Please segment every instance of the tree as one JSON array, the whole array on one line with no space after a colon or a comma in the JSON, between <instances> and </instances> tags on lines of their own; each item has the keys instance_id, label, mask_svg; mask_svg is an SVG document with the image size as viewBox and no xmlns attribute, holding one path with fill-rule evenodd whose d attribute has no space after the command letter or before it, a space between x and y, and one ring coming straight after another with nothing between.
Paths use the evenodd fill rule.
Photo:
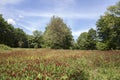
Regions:
<instances>
[{"instance_id":1,"label":"tree","mask_svg":"<svg viewBox=\"0 0 120 80\"><path fill-rule=\"evenodd\" d=\"M81 33L77 40L78 48L83 50L87 50L88 42L87 41L88 33L86 32L82 32L84 33Z\"/></svg>"},{"instance_id":2,"label":"tree","mask_svg":"<svg viewBox=\"0 0 120 80\"><path fill-rule=\"evenodd\" d=\"M106 44L101 42L97 42L96 44L96 48L99 50L107 50L107 45Z\"/></svg>"},{"instance_id":3,"label":"tree","mask_svg":"<svg viewBox=\"0 0 120 80\"><path fill-rule=\"evenodd\" d=\"M97 29L99 40L99 42L106 44L108 50L109 49L120 49L120 16L119 18L120 14L120 10L119 12L120 7L120 3L119 1L116 5L112 6L109 7L105 15L104 16L100 16L102 17L98 20L96 26L97 24Z\"/></svg>"},{"instance_id":4,"label":"tree","mask_svg":"<svg viewBox=\"0 0 120 80\"><path fill-rule=\"evenodd\" d=\"M2 16L1 14L0 16L0 44L5 44L3 43L8 44L5 42L7 42L6 40L7 36L6 38L7 34L6 36L7 30L7 23Z\"/></svg>"},{"instance_id":5,"label":"tree","mask_svg":"<svg viewBox=\"0 0 120 80\"><path fill-rule=\"evenodd\" d=\"M110 14L117 16L120 16L120 0L118 3L115 3L117 4L109 7L108 6L107 13Z\"/></svg>"},{"instance_id":6,"label":"tree","mask_svg":"<svg viewBox=\"0 0 120 80\"><path fill-rule=\"evenodd\" d=\"M88 32L85 32L81 33L77 40L77 43L78 49L87 50L95 50L96 48L96 29L95 31L92 27Z\"/></svg>"},{"instance_id":7,"label":"tree","mask_svg":"<svg viewBox=\"0 0 120 80\"><path fill-rule=\"evenodd\" d=\"M41 48L43 45L43 41L44 43L43 38L43 33L41 31L35 30L34 32L33 30L33 35L28 35L28 47L31 48Z\"/></svg>"},{"instance_id":8,"label":"tree","mask_svg":"<svg viewBox=\"0 0 120 80\"><path fill-rule=\"evenodd\" d=\"M66 24L65 24L61 18L53 16L51 19L51 21L46 28L45 32L44 33L45 47L48 47L56 49L68 49L72 46L73 38L71 33L70 28L68 28Z\"/></svg>"},{"instance_id":9,"label":"tree","mask_svg":"<svg viewBox=\"0 0 120 80\"><path fill-rule=\"evenodd\" d=\"M15 46L13 47L22 47L20 48L24 47L27 47L27 38L26 34L23 30L19 28L15 28L14 31L14 44Z\"/></svg>"},{"instance_id":10,"label":"tree","mask_svg":"<svg viewBox=\"0 0 120 80\"><path fill-rule=\"evenodd\" d=\"M34 37L33 41L35 45L34 47L39 48L41 48L43 44L43 35L41 31L35 30L33 33L33 37Z\"/></svg>"},{"instance_id":11,"label":"tree","mask_svg":"<svg viewBox=\"0 0 120 80\"><path fill-rule=\"evenodd\" d=\"M0 17L0 44L4 44L9 46L14 47L14 27L6 22L2 16L1 14Z\"/></svg>"},{"instance_id":12,"label":"tree","mask_svg":"<svg viewBox=\"0 0 120 80\"><path fill-rule=\"evenodd\" d=\"M14 28L14 26L10 24L7 23L7 20L6 22L2 16L1 14L0 16L0 44L4 44L9 46L12 47L26 47L26 42L27 38L25 33L22 29L16 28Z\"/></svg>"},{"instance_id":13,"label":"tree","mask_svg":"<svg viewBox=\"0 0 120 80\"><path fill-rule=\"evenodd\" d=\"M28 48L34 48L34 46L35 46L33 42L34 38L33 35L27 35L27 37L28 41L27 39L28 44Z\"/></svg>"},{"instance_id":14,"label":"tree","mask_svg":"<svg viewBox=\"0 0 120 80\"><path fill-rule=\"evenodd\" d=\"M96 41L97 43L96 38L96 29L95 31L92 27L88 32L87 41L88 42L87 49L92 50L96 49Z\"/></svg>"}]
</instances>

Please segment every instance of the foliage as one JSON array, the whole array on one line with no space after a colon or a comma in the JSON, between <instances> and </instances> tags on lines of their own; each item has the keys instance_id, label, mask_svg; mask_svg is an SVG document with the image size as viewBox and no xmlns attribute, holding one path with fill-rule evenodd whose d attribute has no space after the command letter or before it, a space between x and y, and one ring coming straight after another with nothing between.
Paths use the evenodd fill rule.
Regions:
<instances>
[{"instance_id":1,"label":"foliage","mask_svg":"<svg viewBox=\"0 0 120 80\"><path fill-rule=\"evenodd\" d=\"M14 42L15 46L13 47L22 47L20 48L24 47L27 47L27 38L26 34L23 30L19 28L15 28L14 31Z\"/></svg>"},{"instance_id":2,"label":"foliage","mask_svg":"<svg viewBox=\"0 0 120 80\"><path fill-rule=\"evenodd\" d=\"M18 28L14 28L12 25L7 23L2 16L1 14L0 17L0 44L4 44L12 47L26 47L26 43L25 43L27 39L26 36L26 35L23 30Z\"/></svg>"},{"instance_id":3,"label":"foliage","mask_svg":"<svg viewBox=\"0 0 120 80\"><path fill-rule=\"evenodd\" d=\"M103 42L102 43L106 44L109 50L110 49L120 49L120 42L119 44L120 40L120 19L119 15L120 15L119 11L120 5L119 6L120 2L119 1L116 5L112 6L109 7L105 15L100 18L97 23L97 28L99 40Z\"/></svg>"},{"instance_id":4,"label":"foliage","mask_svg":"<svg viewBox=\"0 0 120 80\"><path fill-rule=\"evenodd\" d=\"M96 38L96 31L95 30L91 28L88 32L85 32L81 33L77 40L78 48L84 50L92 50L96 49L96 41L97 43Z\"/></svg>"},{"instance_id":5,"label":"foliage","mask_svg":"<svg viewBox=\"0 0 120 80\"><path fill-rule=\"evenodd\" d=\"M108 6L108 10L107 13L112 14L116 16L119 16L120 14L120 9L119 11L120 7L120 1L116 3L117 4L109 7Z\"/></svg>"},{"instance_id":6,"label":"foliage","mask_svg":"<svg viewBox=\"0 0 120 80\"><path fill-rule=\"evenodd\" d=\"M12 50L9 46L2 44L0 44L0 51L3 50Z\"/></svg>"},{"instance_id":7,"label":"foliage","mask_svg":"<svg viewBox=\"0 0 120 80\"><path fill-rule=\"evenodd\" d=\"M43 35L41 31L35 30L34 32L33 30L33 35L28 35L28 47L31 48L41 48L42 47L44 42L43 39Z\"/></svg>"},{"instance_id":8,"label":"foliage","mask_svg":"<svg viewBox=\"0 0 120 80\"><path fill-rule=\"evenodd\" d=\"M90 50L95 50L96 48L97 37L96 34L96 29L95 31L92 27L88 32L87 41L88 43L87 48Z\"/></svg>"},{"instance_id":9,"label":"foliage","mask_svg":"<svg viewBox=\"0 0 120 80\"><path fill-rule=\"evenodd\" d=\"M1 14L0 17L0 44L5 44L10 46L13 47L14 46L13 42L14 38L13 34L14 36L14 30L13 26L7 23L2 16Z\"/></svg>"},{"instance_id":10,"label":"foliage","mask_svg":"<svg viewBox=\"0 0 120 80\"><path fill-rule=\"evenodd\" d=\"M97 50L107 50L107 45L106 44L101 42L97 42L96 46L97 48Z\"/></svg>"},{"instance_id":11,"label":"foliage","mask_svg":"<svg viewBox=\"0 0 120 80\"><path fill-rule=\"evenodd\" d=\"M79 48L78 44L79 45L77 42L77 41L74 41L72 46L71 49L72 50L80 49Z\"/></svg>"},{"instance_id":12,"label":"foliage","mask_svg":"<svg viewBox=\"0 0 120 80\"><path fill-rule=\"evenodd\" d=\"M72 35L70 30L67 26L63 21L61 18L53 16L51 19L51 21L48 26L47 26L45 31L44 34L45 46L48 47L58 49L69 49L72 45L73 40Z\"/></svg>"},{"instance_id":13,"label":"foliage","mask_svg":"<svg viewBox=\"0 0 120 80\"><path fill-rule=\"evenodd\" d=\"M77 42L78 46L79 49L86 50L87 48L87 43L88 45L87 39L88 33L87 32L83 32L83 34L82 32L78 38Z\"/></svg>"}]
</instances>

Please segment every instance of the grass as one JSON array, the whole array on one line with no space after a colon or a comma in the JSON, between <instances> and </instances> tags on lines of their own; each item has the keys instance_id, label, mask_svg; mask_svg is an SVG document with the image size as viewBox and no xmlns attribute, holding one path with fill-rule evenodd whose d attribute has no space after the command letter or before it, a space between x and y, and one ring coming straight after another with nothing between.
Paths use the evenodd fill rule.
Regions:
<instances>
[{"instance_id":1,"label":"grass","mask_svg":"<svg viewBox=\"0 0 120 80\"><path fill-rule=\"evenodd\" d=\"M120 51L92 51L70 50L60 50L42 49L19 49L15 50L15 49L10 52L1 52L0 55L0 79L3 80L119 80L120 78Z\"/></svg>"},{"instance_id":2,"label":"grass","mask_svg":"<svg viewBox=\"0 0 120 80\"><path fill-rule=\"evenodd\" d=\"M0 44L0 52L5 51L9 51L13 49L8 46L3 44Z\"/></svg>"}]
</instances>

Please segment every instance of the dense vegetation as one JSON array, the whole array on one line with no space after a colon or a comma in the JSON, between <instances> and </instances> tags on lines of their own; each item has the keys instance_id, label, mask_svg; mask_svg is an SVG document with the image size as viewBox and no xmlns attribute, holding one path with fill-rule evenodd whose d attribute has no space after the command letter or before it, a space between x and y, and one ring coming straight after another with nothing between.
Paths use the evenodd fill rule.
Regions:
<instances>
[{"instance_id":1,"label":"dense vegetation","mask_svg":"<svg viewBox=\"0 0 120 80\"><path fill-rule=\"evenodd\" d=\"M92 50L96 49L96 31L95 30L91 28L88 32L85 32L81 33L77 40L77 47L78 49L87 50Z\"/></svg>"},{"instance_id":2,"label":"dense vegetation","mask_svg":"<svg viewBox=\"0 0 120 80\"><path fill-rule=\"evenodd\" d=\"M60 50L42 49L24 49L20 50L20 49L18 50L14 50L10 52L0 52L0 79L3 80L119 80L120 78L120 51L93 51L67 50Z\"/></svg>"},{"instance_id":3,"label":"dense vegetation","mask_svg":"<svg viewBox=\"0 0 120 80\"><path fill-rule=\"evenodd\" d=\"M119 50L120 48L120 11L120 2L116 3L118 4L109 7L105 13L105 15L101 16L99 20L96 23L96 30L92 29L91 29L87 32L85 32L81 33L76 42L75 40L74 42L73 37L71 33L72 33L70 29L64 22L60 17L56 17L54 16L52 17L50 22L46 27L45 32L37 31L37 30L33 32L33 35L27 35L23 30L18 28L14 28L12 25L7 23L2 16L1 14L0 17L0 44L4 44L9 46L12 47L30 48L45 48L62 49L74 49L91 50L97 50L95 49L102 50Z\"/></svg>"},{"instance_id":4,"label":"dense vegetation","mask_svg":"<svg viewBox=\"0 0 120 80\"><path fill-rule=\"evenodd\" d=\"M4 44L9 46L12 47L26 47L26 43L25 45L27 38L25 33L22 29L18 28L15 28L10 24L7 23L7 20L6 22L2 16L1 14L0 16L0 44Z\"/></svg>"},{"instance_id":5,"label":"dense vegetation","mask_svg":"<svg viewBox=\"0 0 120 80\"><path fill-rule=\"evenodd\" d=\"M3 44L0 44L0 51L4 51L8 50L8 51L13 49L11 48L10 47Z\"/></svg>"},{"instance_id":6,"label":"dense vegetation","mask_svg":"<svg viewBox=\"0 0 120 80\"><path fill-rule=\"evenodd\" d=\"M120 14L120 9L119 11L120 6L120 2L119 2L114 6L109 7L107 12L106 12L104 16L100 16L102 17L98 20L97 25L97 29L98 33L99 41L105 45L106 46L105 49L120 49L120 16L119 18Z\"/></svg>"}]
</instances>

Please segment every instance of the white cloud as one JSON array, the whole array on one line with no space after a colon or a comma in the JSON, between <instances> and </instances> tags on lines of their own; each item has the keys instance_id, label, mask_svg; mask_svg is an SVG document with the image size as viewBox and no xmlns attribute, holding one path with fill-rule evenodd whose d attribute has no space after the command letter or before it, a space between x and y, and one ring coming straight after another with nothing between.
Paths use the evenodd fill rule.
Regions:
<instances>
[{"instance_id":1,"label":"white cloud","mask_svg":"<svg viewBox=\"0 0 120 80\"><path fill-rule=\"evenodd\" d=\"M29 11L29 14L27 13L28 11L16 10L17 13L19 13L24 16L31 17L44 17L49 18L53 16L53 15L58 16L63 18L72 19L97 19L100 15L99 16L100 13L95 12L97 13L93 12L89 13L85 12L86 13L82 12L83 13L79 12L69 12L63 11L62 13L56 12L43 12L45 11L41 12L36 12L38 11L34 12L36 11L32 12L34 11Z\"/></svg>"},{"instance_id":2,"label":"white cloud","mask_svg":"<svg viewBox=\"0 0 120 80\"><path fill-rule=\"evenodd\" d=\"M10 24L15 25L16 23L12 18L8 18L10 19L7 19L8 24Z\"/></svg>"},{"instance_id":3,"label":"white cloud","mask_svg":"<svg viewBox=\"0 0 120 80\"><path fill-rule=\"evenodd\" d=\"M4 5L11 4L17 4L23 1L24 0L1 0L0 3L0 5Z\"/></svg>"},{"instance_id":4,"label":"white cloud","mask_svg":"<svg viewBox=\"0 0 120 80\"><path fill-rule=\"evenodd\" d=\"M53 16L54 15L64 18L70 19L68 18L73 19L85 19L83 18L88 19L94 19L98 18L101 13L100 10L98 12L93 10L95 8L91 9L94 11L83 10L85 11L82 10L82 11L78 9L75 8L76 2L77 4L76 0L55 0L47 1L49 0L44 0L44 2L51 3L55 6L52 8L51 6L51 11L47 10L38 10L36 9L32 10L34 9L24 10L25 9L21 10L16 9L12 10L14 11L14 14L20 14L19 17L20 18L24 16L24 17L28 16L26 17L45 17L49 18ZM96 8L95 9L96 11Z\"/></svg>"},{"instance_id":5,"label":"white cloud","mask_svg":"<svg viewBox=\"0 0 120 80\"><path fill-rule=\"evenodd\" d=\"M24 10L14 9L16 8L12 9L8 10L9 9L5 9L2 11L0 12L7 14L8 16L11 15L10 17L12 16L16 17L15 16L19 18L28 17L44 17L49 18L53 16L54 15L61 17L65 19L67 18L68 19L99 19L97 18L101 15L102 11L101 13L100 10L98 12L93 10L95 8L91 9L94 11L87 11L89 10L84 11L80 11L80 10L74 8L75 4L76 4L76 0L52 0L50 1L54 3L51 3L56 6L52 8L52 11L42 10L40 11L36 9L32 10L34 9L25 10L23 9ZM24 0L2 0L0 4L4 3L5 4L12 4L19 3ZM44 1L47 1L49 3L51 2L47 0ZM21 15L18 15L19 14Z\"/></svg>"}]
</instances>

